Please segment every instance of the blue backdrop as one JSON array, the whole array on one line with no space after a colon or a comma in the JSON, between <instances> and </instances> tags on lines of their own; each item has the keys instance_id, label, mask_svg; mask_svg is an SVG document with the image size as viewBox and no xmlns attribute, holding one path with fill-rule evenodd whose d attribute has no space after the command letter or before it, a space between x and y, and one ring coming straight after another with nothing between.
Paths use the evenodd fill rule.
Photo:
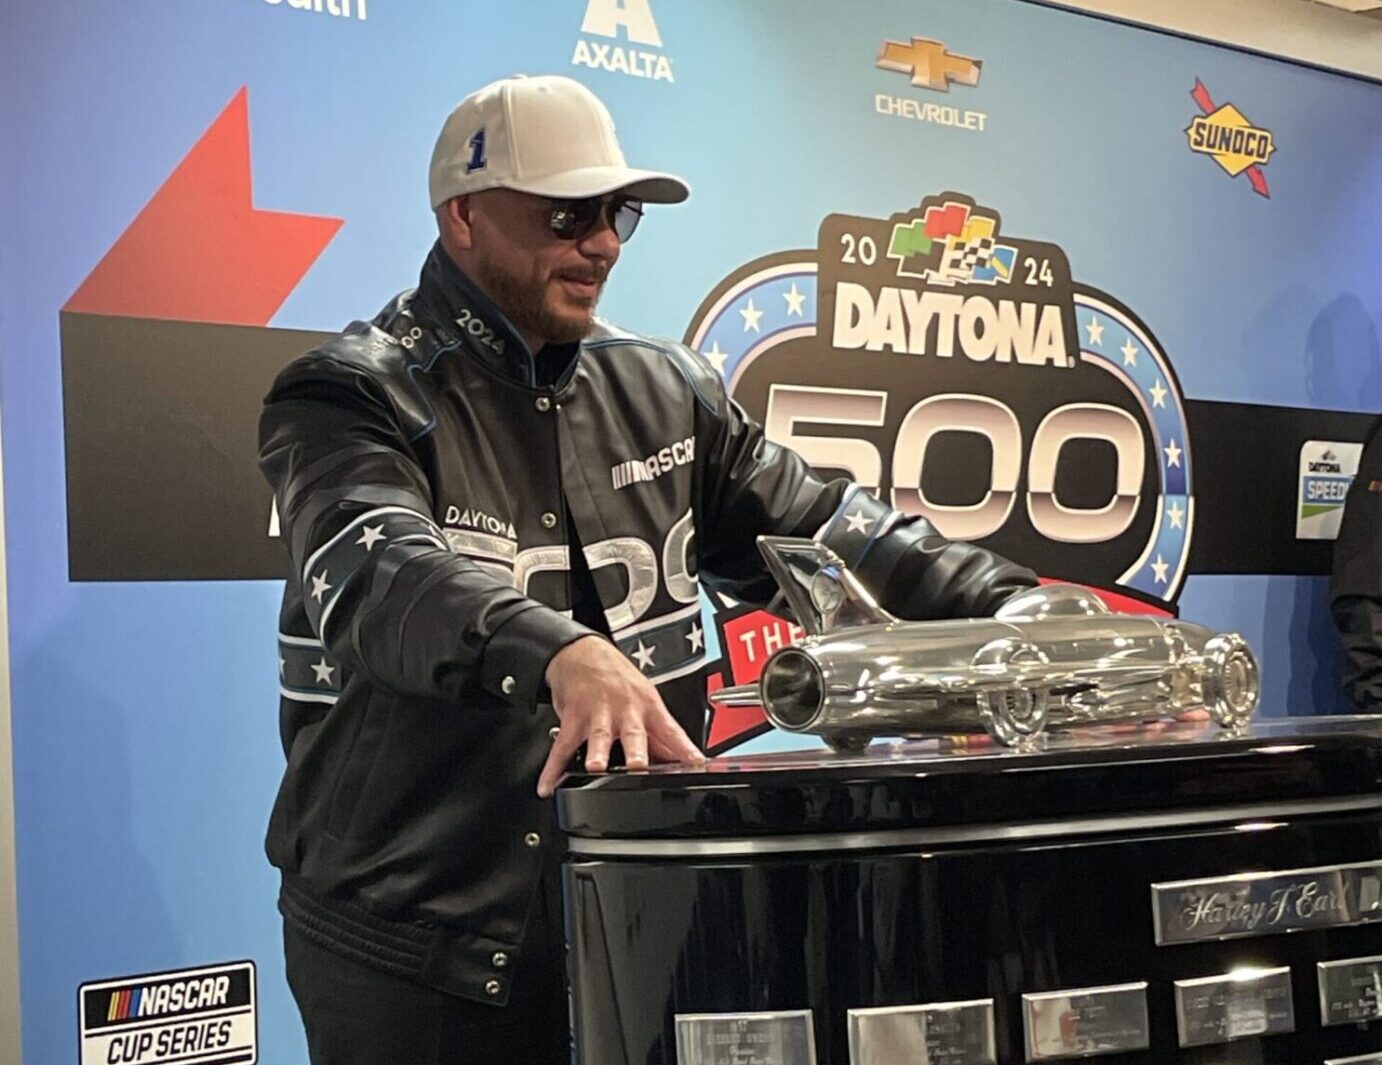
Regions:
<instances>
[{"instance_id":1,"label":"blue backdrop","mask_svg":"<svg viewBox=\"0 0 1382 1065\"><path fill-rule=\"evenodd\" d=\"M681 337L704 298L737 269L769 253L815 248L820 221L834 212L883 219L951 189L1001 213L1004 231L1060 245L1078 281L1115 296L1153 329L1188 399L1366 413L1382 410L1382 86L1013 0L836 2L651 0L661 46L581 30L588 0L370 0L364 19L267 0L10 3L0 44L4 200L0 212L0 327L25 1061L70 1061L77 1041L76 991L82 982L250 957L259 964L261 1061L305 1061L296 1015L282 981L274 880L260 845L280 769L274 639L278 582L69 582L59 312L226 106L247 86L255 206L344 220L267 325L334 330L411 284L435 233L426 198L426 165L441 118L471 88L514 71L567 73L588 83L610 104L631 162L683 174L695 189L688 206L652 209L616 271L602 313L639 331ZM1264 660L1266 714L1338 708L1322 575L1190 574L1179 600L1183 616L1244 633ZM1262 194L1187 143L1196 82L1274 138ZM936 91L874 64L884 43L916 37L983 64L979 83ZM983 130L878 111L878 95L950 107L983 115ZM1296 473L1244 463L1243 478L1266 481ZM219 250L196 243L184 270L199 271Z\"/></svg>"}]
</instances>

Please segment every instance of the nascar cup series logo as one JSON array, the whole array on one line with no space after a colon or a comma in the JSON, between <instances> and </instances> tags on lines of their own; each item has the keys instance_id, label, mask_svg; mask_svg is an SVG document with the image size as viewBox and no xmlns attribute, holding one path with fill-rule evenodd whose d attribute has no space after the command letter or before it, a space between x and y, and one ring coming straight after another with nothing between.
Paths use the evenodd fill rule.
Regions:
<instances>
[{"instance_id":1,"label":"nascar cup series logo","mask_svg":"<svg viewBox=\"0 0 1382 1065\"><path fill-rule=\"evenodd\" d=\"M255 967L251 961L87 983L79 987L80 1065L152 1065L175 1062L179 1065L251 1065L258 1060Z\"/></svg>"}]
</instances>

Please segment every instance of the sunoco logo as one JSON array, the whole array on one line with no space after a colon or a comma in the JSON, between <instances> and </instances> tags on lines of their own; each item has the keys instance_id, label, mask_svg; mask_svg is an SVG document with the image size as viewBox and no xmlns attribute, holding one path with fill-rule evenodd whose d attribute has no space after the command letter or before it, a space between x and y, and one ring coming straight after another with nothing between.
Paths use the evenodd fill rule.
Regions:
<instances>
[{"instance_id":1,"label":"sunoco logo","mask_svg":"<svg viewBox=\"0 0 1382 1065\"><path fill-rule=\"evenodd\" d=\"M257 1031L254 963L246 962L82 984L79 989L81 1065L151 1065L174 1061L182 1065L226 1065L257 1062Z\"/></svg>"},{"instance_id":2,"label":"sunoco logo","mask_svg":"<svg viewBox=\"0 0 1382 1065\"><path fill-rule=\"evenodd\" d=\"M1019 235L993 207L957 192L944 192L885 219L832 213L821 222L814 251L767 255L733 270L701 304L683 338L726 376L731 394L762 422L770 439L792 447L824 473L848 476L900 510L928 518L947 536L985 544L1049 577L1088 583L1114 593L1120 608L1173 611L1186 567L1194 516L1191 457L1181 394L1170 362L1152 330L1115 297L1074 280L1068 256L1060 245ZM733 617L733 632L720 620L731 683L745 683L757 659L749 651L786 638L785 623ZM711 749L733 746L716 719L711 728ZM731 729L731 737L752 734L750 725Z\"/></svg>"},{"instance_id":3,"label":"sunoco logo","mask_svg":"<svg viewBox=\"0 0 1382 1065\"><path fill-rule=\"evenodd\" d=\"M1186 132L1191 150L1211 157L1225 172L1234 177L1245 173L1254 190L1263 197L1269 197L1267 182L1261 169L1276 149L1271 131L1256 127L1230 102L1216 108L1206 86L1197 79L1191 95L1203 113L1193 118Z\"/></svg>"}]
</instances>

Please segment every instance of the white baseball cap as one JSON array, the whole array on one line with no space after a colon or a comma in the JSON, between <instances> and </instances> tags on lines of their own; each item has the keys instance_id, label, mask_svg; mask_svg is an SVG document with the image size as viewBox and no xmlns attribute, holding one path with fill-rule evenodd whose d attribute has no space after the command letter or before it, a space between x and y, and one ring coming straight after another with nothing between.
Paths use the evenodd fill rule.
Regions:
<instances>
[{"instance_id":1,"label":"white baseball cap","mask_svg":"<svg viewBox=\"0 0 1382 1065\"><path fill-rule=\"evenodd\" d=\"M430 199L434 209L452 197L498 187L558 199L582 199L620 190L649 203L681 203L691 194L688 184L673 175L628 167L616 138L613 120L603 103L585 86L565 76L514 76L491 83L462 100L447 117L434 149L429 172Z\"/></svg>"}]
</instances>

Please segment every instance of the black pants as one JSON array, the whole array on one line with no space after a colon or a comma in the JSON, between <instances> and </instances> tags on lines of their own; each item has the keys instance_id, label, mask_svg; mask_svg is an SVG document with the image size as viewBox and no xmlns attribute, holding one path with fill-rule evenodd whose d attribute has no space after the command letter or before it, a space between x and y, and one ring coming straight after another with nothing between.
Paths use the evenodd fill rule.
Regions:
<instances>
[{"instance_id":1,"label":"black pants","mask_svg":"<svg viewBox=\"0 0 1382 1065\"><path fill-rule=\"evenodd\" d=\"M390 975L336 955L285 924L285 951L288 981L303 1017L312 1065L571 1065L567 996L560 953L532 959L517 974L508 1006L498 1007L464 999Z\"/></svg>"}]
</instances>

